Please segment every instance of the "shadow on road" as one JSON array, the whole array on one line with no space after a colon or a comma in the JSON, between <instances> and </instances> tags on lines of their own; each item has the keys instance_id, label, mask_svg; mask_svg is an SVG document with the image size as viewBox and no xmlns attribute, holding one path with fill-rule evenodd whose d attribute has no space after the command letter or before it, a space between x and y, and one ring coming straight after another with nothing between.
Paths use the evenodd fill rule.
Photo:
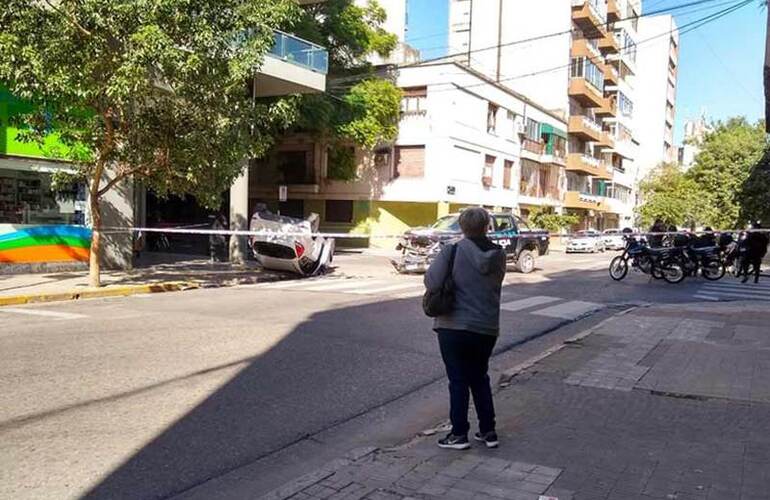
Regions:
<instances>
[{"instance_id":1,"label":"shadow on road","mask_svg":"<svg viewBox=\"0 0 770 500\"><path fill-rule=\"evenodd\" d=\"M299 325L263 354L252 359L242 371L143 447L86 494L86 499L143 498L166 498L255 461L280 448L409 393L442 377L443 369L431 331L431 321L422 315L417 298L361 304L318 312ZM503 292L526 296L554 294L554 281L578 288L580 300L595 300L609 289L617 302L630 302L643 277L631 276L624 283L611 282L605 270L581 271L554 273L544 282L509 285ZM497 350L503 349L517 341L522 332L548 329L555 324L554 319L519 313L503 313L504 332ZM687 298L664 295L660 290L673 289L664 283L651 282L646 292L659 303L683 302ZM245 334L260 335L258 326ZM211 338L211 349L217 349L217 338Z\"/></svg>"}]
</instances>

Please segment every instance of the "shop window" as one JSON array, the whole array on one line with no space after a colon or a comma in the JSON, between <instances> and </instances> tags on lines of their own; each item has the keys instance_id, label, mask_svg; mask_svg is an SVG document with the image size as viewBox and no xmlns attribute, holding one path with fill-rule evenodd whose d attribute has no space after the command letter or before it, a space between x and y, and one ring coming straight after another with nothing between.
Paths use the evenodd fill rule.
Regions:
<instances>
[{"instance_id":1,"label":"shop window","mask_svg":"<svg viewBox=\"0 0 770 500\"><path fill-rule=\"evenodd\" d=\"M71 190L55 193L51 188L51 174L47 173L22 170L0 169L0 223L23 224L84 224L86 192L84 184L73 186Z\"/></svg>"},{"instance_id":2,"label":"shop window","mask_svg":"<svg viewBox=\"0 0 770 500\"><path fill-rule=\"evenodd\" d=\"M353 200L326 200L325 205L325 218L326 222L337 223L353 223Z\"/></svg>"},{"instance_id":3,"label":"shop window","mask_svg":"<svg viewBox=\"0 0 770 500\"><path fill-rule=\"evenodd\" d=\"M395 149L395 171L396 177L410 177L415 178L424 176L425 158L425 145L418 146L397 146Z\"/></svg>"}]
</instances>

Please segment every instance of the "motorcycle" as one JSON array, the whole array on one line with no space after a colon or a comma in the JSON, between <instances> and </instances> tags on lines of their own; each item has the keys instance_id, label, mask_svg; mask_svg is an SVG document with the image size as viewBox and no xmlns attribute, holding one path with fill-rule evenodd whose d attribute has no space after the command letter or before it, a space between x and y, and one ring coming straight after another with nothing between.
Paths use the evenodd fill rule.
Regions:
<instances>
[{"instance_id":1,"label":"motorcycle","mask_svg":"<svg viewBox=\"0 0 770 500\"><path fill-rule=\"evenodd\" d=\"M672 248L650 248L644 240L640 241L630 235L624 235L626 245L622 254L612 259L609 268L610 277L615 281L619 281L625 278L630 268L637 270L656 279L663 279L670 283L678 283L684 279L684 272L680 264L670 257L676 250Z\"/></svg>"}]
</instances>

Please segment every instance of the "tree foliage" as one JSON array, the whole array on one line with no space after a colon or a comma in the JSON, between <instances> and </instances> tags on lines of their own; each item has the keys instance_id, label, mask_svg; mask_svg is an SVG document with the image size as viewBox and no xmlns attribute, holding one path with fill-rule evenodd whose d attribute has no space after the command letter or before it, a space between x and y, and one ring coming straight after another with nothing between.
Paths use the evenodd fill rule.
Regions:
<instances>
[{"instance_id":1,"label":"tree foliage","mask_svg":"<svg viewBox=\"0 0 770 500\"><path fill-rule=\"evenodd\" d=\"M535 207L530 212L528 218L530 223L535 227L545 229L552 233L558 233L564 229L579 223L580 219L577 215L563 214L556 214L551 207Z\"/></svg>"},{"instance_id":2,"label":"tree foliage","mask_svg":"<svg viewBox=\"0 0 770 500\"><path fill-rule=\"evenodd\" d=\"M319 129L368 146L392 135L398 108L391 92L373 95L385 89L383 82L361 82L333 102L310 109L326 97L317 96L253 99L249 83L273 42L273 29L295 29L329 49L332 72L366 69L365 56L372 51L385 53L395 45L395 39L380 28L385 13L375 2L359 8L353 0L329 0L304 10L290 0L6 0L0 13L0 81L12 94L33 103L35 111L23 117L27 127L23 139L42 141L52 128L57 131L62 142L81 154L73 158L80 178L88 180L94 236L92 240L91 283L97 286L101 216L99 200L122 180L133 176L159 194L191 194L210 207L218 205L220 195L242 171L244 159L263 156L272 146L276 136L296 125L312 123ZM310 122L315 114L329 119ZM73 179L58 179L65 185Z\"/></svg>"},{"instance_id":3,"label":"tree foliage","mask_svg":"<svg viewBox=\"0 0 770 500\"><path fill-rule=\"evenodd\" d=\"M708 215L704 222L714 227L729 228L747 222L741 213L741 203L754 203L748 196L754 195L752 189L743 189L754 167L759 164L768 147L768 143L765 137L763 122L751 124L743 117L730 119L726 122L715 124L713 131L707 134L700 146L701 150L696 157L694 166L687 173L687 177L696 183L702 201L707 208Z\"/></svg>"},{"instance_id":4,"label":"tree foliage","mask_svg":"<svg viewBox=\"0 0 770 500\"><path fill-rule=\"evenodd\" d=\"M640 190L643 202L638 209L639 218L643 226L649 226L658 218L668 225L687 226L694 226L710 219L709 207L702 199L697 183L688 177L677 165L669 164L663 164L653 171L640 185Z\"/></svg>"}]
</instances>

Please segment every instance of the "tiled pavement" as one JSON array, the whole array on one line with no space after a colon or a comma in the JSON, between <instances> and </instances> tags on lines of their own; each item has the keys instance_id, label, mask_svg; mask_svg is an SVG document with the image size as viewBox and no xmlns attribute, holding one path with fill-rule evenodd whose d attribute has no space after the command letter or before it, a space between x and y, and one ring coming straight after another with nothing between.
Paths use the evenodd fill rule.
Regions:
<instances>
[{"instance_id":1,"label":"tiled pavement","mask_svg":"<svg viewBox=\"0 0 770 500\"><path fill-rule=\"evenodd\" d=\"M596 328L594 334L568 345L514 378L511 384L495 395L502 446L495 451L476 446L466 453L436 449L433 437L419 439L398 449L373 451L341 461L272 493L270 499L533 499L537 498L626 500L657 499L750 500L770 498L770 407L768 370L770 355L770 310L747 302L703 306L645 308L612 319Z\"/></svg>"}]
</instances>

